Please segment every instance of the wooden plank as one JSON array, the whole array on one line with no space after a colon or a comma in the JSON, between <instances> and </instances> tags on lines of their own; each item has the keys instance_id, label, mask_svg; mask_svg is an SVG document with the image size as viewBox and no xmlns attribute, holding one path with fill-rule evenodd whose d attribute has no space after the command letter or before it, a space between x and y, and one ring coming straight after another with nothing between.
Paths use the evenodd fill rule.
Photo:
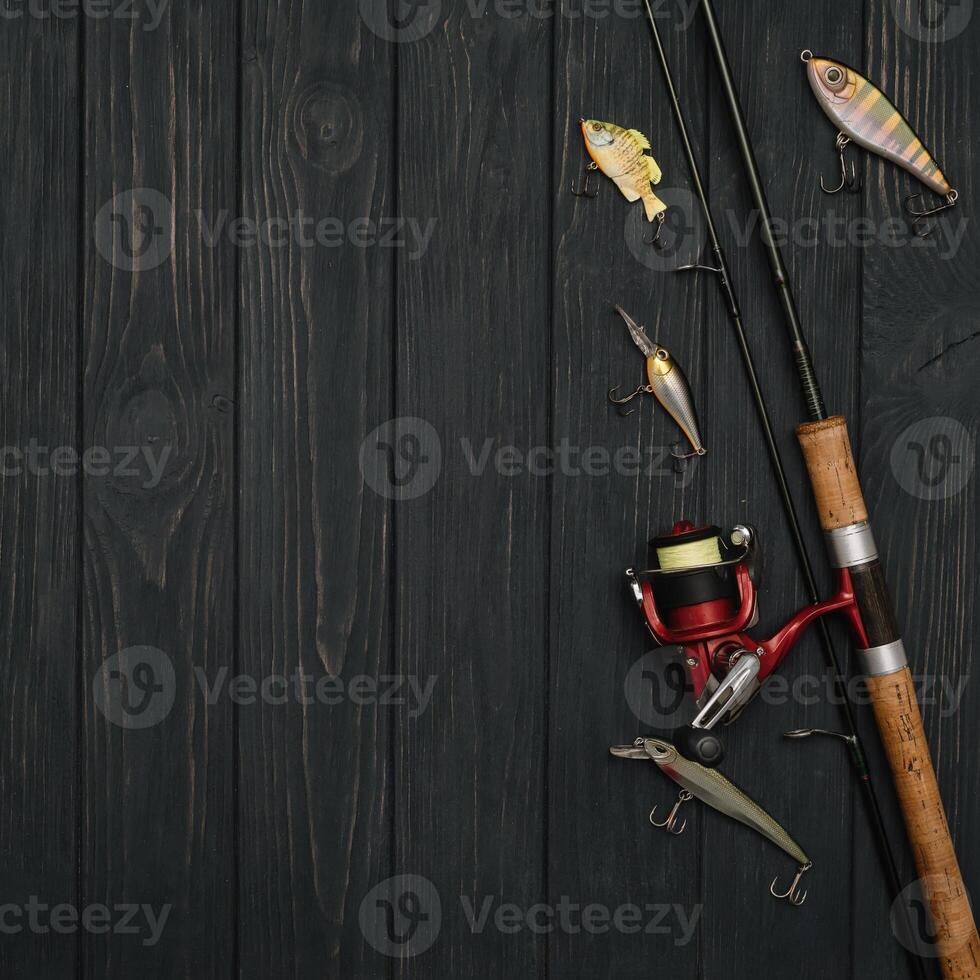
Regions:
<instances>
[{"instance_id":1,"label":"wooden plank","mask_svg":"<svg viewBox=\"0 0 980 980\"><path fill-rule=\"evenodd\" d=\"M78 465L57 447L78 447L77 393L78 379L77 310L78 243L78 22L35 18L23 14L5 20L0 35L0 106L8 135L0 161L0 177L5 191L0 202L0 292L0 361L5 367L0 419L0 563L0 633L4 651L0 666L0 713L5 721L0 753L0 844L0 892L5 909L0 974L45 980L75 975L75 939L67 935L39 935L29 928L26 907L33 899L50 907L77 902L77 704L78 485ZM45 448L31 460L32 446Z\"/></svg>"},{"instance_id":2,"label":"wooden plank","mask_svg":"<svg viewBox=\"0 0 980 980\"><path fill-rule=\"evenodd\" d=\"M861 432L859 460L882 554L914 676L931 679L923 706L926 728L967 887L980 882L980 849L970 833L980 819L977 768L970 765L980 695L969 682L972 639L976 631L977 566L975 448L980 421L974 384L980 359L977 277L978 240L967 209L954 209L932 241L918 242L900 230L897 246L869 248L864 258L862 385L866 406ZM926 4L871 2L862 67L906 115L969 206L980 180L980 165L963 124L980 94L973 67L980 27L966 6L938 5L932 22ZM867 163L869 213L876 227L902 214L902 199L922 189L906 172L873 157ZM893 976L887 955L892 930L877 916L857 937L855 974L872 977ZM858 855L856 902L880 907L878 882L867 873L868 857ZM913 914L923 949L931 952L930 932L913 895ZM949 692L941 698L935 693L941 683ZM914 869L907 864L907 879L915 879Z\"/></svg>"},{"instance_id":3,"label":"wooden plank","mask_svg":"<svg viewBox=\"0 0 980 980\"><path fill-rule=\"evenodd\" d=\"M234 326L235 251L225 237L210 242L208 228L222 210L235 207L236 36L234 14L221 5L131 6L132 17L89 18L85 26L85 307L83 317L83 431L86 445L106 447L113 458L109 477L86 476L84 487L85 534L83 612L84 677L82 894L86 902L143 906L131 923L137 933L88 933L80 943L84 975L113 978L221 975L231 964L234 905L233 706L223 697L211 704L200 689L199 670L209 679L234 663Z\"/></svg>"},{"instance_id":4,"label":"wooden plank","mask_svg":"<svg viewBox=\"0 0 980 980\"><path fill-rule=\"evenodd\" d=\"M621 465L598 477L570 470L555 476L552 533L551 667L549 892L552 903L567 895L581 905L598 904L614 919L602 934L557 932L549 938L550 973L555 976L698 977L708 911L702 890L704 823L692 808L685 836L679 840L652 828L646 820L653 805L670 806L676 788L650 765L610 758L608 747L669 729L677 721L663 685L666 657L651 646L622 575L627 566L646 567L646 542L680 519L710 518L708 488L715 455L678 477L667 454L678 435L675 424L648 399L629 420L620 417L605 398L611 384L630 391L643 377L643 360L612 307L618 302L676 356L700 399L708 386L712 363L703 356L705 304L715 302L713 284L669 270L698 258L704 240L684 161L646 23L633 17L561 17L556 69L556 141L560 158L556 188L553 388L555 392L554 439L580 448L599 447L612 458L625 450L641 457L640 471ZM600 178L597 199L573 198L568 191L586 161L579 116L609 120L647 133L664 176L657 193L670 207L664 254L642 243L651 234L638 205L630 206L608 179ZM660 28L683 90L693 138L704 136L703 55L692 32L663 17ZM724 460L713 417L703 417L708 447ZM616 911L631 906L639 910L640 926L628 917L615 924ZM662 905L670 911L654 922Z\"/></svg>"},{"instance_id":5,"label":"wooden plank","mask_svg":"<svg viewBox=\"0 0 980 980\"><path fill-rule=\"evenodd\" d=\"M761 699L740 718L728 739L729 751L723 770L786 827L812 858L805 915L771 899L767 889L775 876L788 885L795 870L791 859L731 822L713 821L706 853L705 895L724 895L724 908L705 953L704 975L754 976L772 971L774 962L801 979L849 975L851 820L860 794L845 752L834 743L792 744L781 740L781 732L805 727L840 728L840 714L831 701L824 659L816 634L811 632L793 652ZM857 349L859 326L859 260L849 250L833 245L832 229L852 200L824 198L817 185L820 168L831 166L831 153L814 152L824 128L818 119L798 120L813 106L799 54L805 47L848 54L849 37L860 38L861 9L817 22L802 5L716 4L769 200L828 406L852 417L857 408ZM711 86L711 181L724 213L722 224L740 290L746 325L818 577L830 590L824 551L793 431L805 410L766 255L762 247L741 160L721 91ZM709 330L716 339L713 361L716 383L708 393L706 409L719 423L722 446L730 447L727 465L709 481L718 510L759 525L765 564L758 636L768 636L808 601L753 410L735 362L736 350L724 324L724 311L715 303ZM850 646L835 629L839 654L845 661ZM857 819L866 820L859 801Z\"/></svg>"},{"instance_id":6,"label":"wooden plank","mask_svg":"<svg viewBox=\"0 0 980 980\"><path fill-rule=\"evenodd\" d=\"M358 457L369 432L391 416L391 281L394 259L381 223L395 215L391 189L392 53L351 4L249 2L243 6L243 96L241 104L243 216L274 234L241 252L241 512L240 607L241 671L251 679L306 674L311 688L304 697L240 708L240 897L238 913L239 971L243 977L347 978L380 976L386 961L359 927L359 908L375 884L390 873L390 831L386 816L389 715L406 709L379 703L392 668L387 612L391 543L390 502L363 480ZM360 685L382 685L379 696Z\"/></svg>"},{"instance_id":7,"label":"wooden plank","mask_svg":"<svg viewBox=\"0 0 980 980\"><path fill-rule=\"evenodd\" d=\"M525 914L544 899L546 654L549 510L547 481L530 449L551 446L548 402L550 309L549 258L551 118L548 107L553 19L510 15L494 4L480 17L474 4L445 5L427 35L398 45L398 103L399 213L423 223L435 219L435 232L423 257L398 254L397 416L422 420L436 432L415 479L429 482L436 474L435 445L441 446L441 469L430 492L400 504L396 514L396 645L401 673L438 679L431 707L419 719L398 715L396 738L395 868L427 878L441 901L441 932L426 956L399 960L398 975L416 978L531 976L544 971L545 940L523 923L507 934L493 924L499 909L511 903ZM480 914L487 901L491 921L471 927L464 902Z\"/></svg>"}]
</instances>

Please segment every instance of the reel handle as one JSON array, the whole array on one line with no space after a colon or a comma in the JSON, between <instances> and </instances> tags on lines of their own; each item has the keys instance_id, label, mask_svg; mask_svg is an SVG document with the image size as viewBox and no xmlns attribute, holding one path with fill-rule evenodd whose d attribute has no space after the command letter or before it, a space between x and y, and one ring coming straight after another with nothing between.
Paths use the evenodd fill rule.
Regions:
<instances>
[{"instance_id":1,"label":"reel handle","mask_svg":"<svg viewBox=\"0 0 980 980\"><path fill-rule=\"evenodd\" d=\"M720 765L724 758L724 746L720 738L710 730L695 727L688 724L677 729L672 736L672 745L686 758L708 768L714 768Z\"/></svg>"},{"instance_id":2,"label":"reel handle","mask_svg":"<svg viewBox=\"0 0 980 980\"><path fill-rule=\"evenodd\" d=\"M872 535L845 419L840 416L798 426L797 431L834 566L849 568L856 600L867 639L867 648L859 651L881 738L888 757L922 886L932 914L943 975L948 980L975 980L980 977L980 941L948 825L916 695L888 589Z\"/></svg>"}]
</instances>

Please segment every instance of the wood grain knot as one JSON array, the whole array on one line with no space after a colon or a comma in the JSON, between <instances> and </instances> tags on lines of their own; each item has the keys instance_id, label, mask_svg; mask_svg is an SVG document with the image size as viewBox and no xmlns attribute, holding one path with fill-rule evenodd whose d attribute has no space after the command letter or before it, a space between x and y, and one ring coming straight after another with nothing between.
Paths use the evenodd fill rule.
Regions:
<instances>
[{"instance_id":1,"label":"wood grain knot","mask_svg":"<svg viewBox=\"0 0 980 980\"><path fill-rule=\"evenodd\" d=\"M179 451L181 424L172 398L162 388L137 386L129 391L109 420L106 430L113 455L120 463L112 471L112 484L116 489L128 492L151 491L173 483Z\"/></svg>"},{"instance_id":2,"label":"wood grain knot","mask_svg":"<svg viewBox=\"0 0 980 980\"><path fill-rule=\"evenodd\" d=\"M317 168L332 174L339 174L352 168L360 157L363 145L363 114L357 98L351 91L328 82L318 82L304 89L296 99L293 115L293 132L297 148L304 159Z\"/></svg>"},{"instance_id":3,"label":"wood grain knot","mask_svg":"<svg viewBox=\"0 0 980 980\"><path fill-rule=\"evenodd\" d=\"M215 394L211 399L210 404L213 409L218 412L224 414L230 414L234 409L234 404L230 399L223 395L219 394Z\"/></svg>"}]
</instances>

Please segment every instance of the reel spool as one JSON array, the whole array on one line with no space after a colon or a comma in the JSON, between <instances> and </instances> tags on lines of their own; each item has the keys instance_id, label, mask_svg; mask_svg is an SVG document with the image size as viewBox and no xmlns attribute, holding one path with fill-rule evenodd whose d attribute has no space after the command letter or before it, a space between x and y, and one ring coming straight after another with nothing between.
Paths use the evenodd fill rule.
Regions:
<instances>
[{"instance_id":1,"label":"reel spool","mask_svg":"<svg viewBox=\"0 0 980 980\"><path fill-rule=\"evenodd\" d=\"M747 565L752 585L757 588L759 576L754 557L755 533L750 527L739 525L726 534L717 526L696 527L688 521L676 524L670 534L655 538L649 543L654 567L647 571L654 599L665 624L673 630L704 629L731 620L738 611L740 597L736 569L739 564Z\"/></svg>"}]
</instances>

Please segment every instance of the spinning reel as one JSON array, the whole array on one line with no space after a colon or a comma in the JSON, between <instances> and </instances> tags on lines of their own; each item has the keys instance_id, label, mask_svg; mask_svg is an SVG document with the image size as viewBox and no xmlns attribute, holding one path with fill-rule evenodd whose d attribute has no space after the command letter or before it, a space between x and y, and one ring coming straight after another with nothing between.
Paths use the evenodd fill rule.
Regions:
<instances>
[{"instance_id":1,"label":"spinning reel","mask_svg":"<svg viewBox=\"0 0 980 980\"><path fill-rule=\"evenodd\" d=\"M757 552L757 532L749 525L738 525L726 533L714 526L699 528L688 522L679 522L670 533L650 542L655 567L644 571L627 570L627 580L655 641L662 647L682 646L687 674L699 711L692 723L675 731L673 743L685 757L711 768L721 763L725 748L713 729L735 720L797 643L805 629L818 617L837 611L846 614L862 648L868 646L848 569L839 569L837 596L800 611L770 639L758 642L747 633L759 623L758 592L761 575Z\"/></svg>"}]
</instances>

